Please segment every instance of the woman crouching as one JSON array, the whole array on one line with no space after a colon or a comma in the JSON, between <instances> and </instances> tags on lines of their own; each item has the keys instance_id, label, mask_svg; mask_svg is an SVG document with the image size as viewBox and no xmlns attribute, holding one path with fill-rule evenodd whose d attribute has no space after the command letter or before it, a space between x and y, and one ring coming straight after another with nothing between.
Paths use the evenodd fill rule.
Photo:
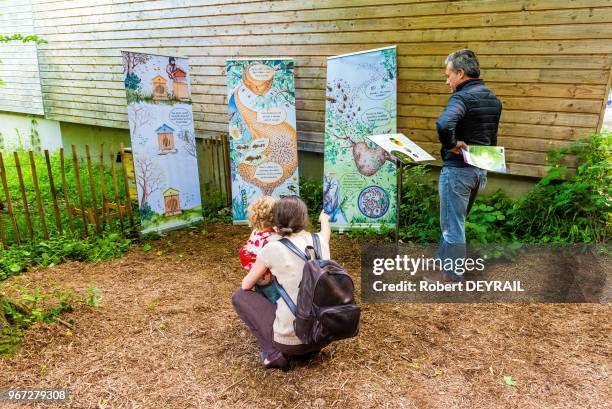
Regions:
<instances>
[{"instance_id":1,"label":"woman crouching","mask_svg":"<svg viewBox=\"0 0 612 409\"><path fill-rule=\"evenodd\" d=\"M243 278L242 287L233 294L232 303L237 313L255 337L260 347L262 364L267 368L275 368L288 369L288 358L318 351L326 345L314 344L304 344L295 334L293 323L295 317L285 302L273 303L260 294L251 290L257 282L269 269L279 283L293 300L297 299L299 287L305 262L284 245L276 240L281 237L288 238L299 250L314 245L311 233L305 230L308 225L308 212L305 204L297 195L281 198L274 206L273 215L273 228L276 234L260 252L249 273ZM321 259L330 259L329 243L331 232L328 216L323 211L319 217L321 232L317 233L320 243Z\"/></svg>"}]
</instances>

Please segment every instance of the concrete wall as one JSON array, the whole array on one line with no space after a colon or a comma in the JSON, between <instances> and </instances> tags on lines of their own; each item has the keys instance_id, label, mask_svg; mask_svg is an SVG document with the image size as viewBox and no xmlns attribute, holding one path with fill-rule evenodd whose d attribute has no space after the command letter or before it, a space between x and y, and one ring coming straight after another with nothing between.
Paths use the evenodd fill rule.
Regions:
<instances>
[{"instance_id":1,"label":"concrete wall","mask_svg":"<svg viewBox=\"0 0 612 409\"><path fill-rule=\"evenodd\" d=\"M36 115L27 115L0 111L0 133L4 143L4 149L11 150L17 149L21 146L25 149L31 148L31 134L33 127L38 130L41 149L48 149L51 151L59 149L62 145L62 136L60 128L60 124L58 121L48 120ZM32 123L33 119L37 122L34 126Z\"/></svg>"}]
</instances>

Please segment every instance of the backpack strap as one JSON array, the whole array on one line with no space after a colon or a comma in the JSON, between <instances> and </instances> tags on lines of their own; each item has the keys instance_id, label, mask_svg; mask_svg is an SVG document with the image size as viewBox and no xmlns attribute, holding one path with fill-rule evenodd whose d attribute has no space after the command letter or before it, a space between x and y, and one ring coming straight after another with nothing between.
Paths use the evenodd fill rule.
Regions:
<instances>
[{"instance_id":1,"label":"backpack strap","mask_svg":"<svg viewBox=\"0 0 612 409\"><path fill-rule=\"evenodd\" d=\"M296 316L297 307L284 288L277 280L277 279L273 274L272 276L273 284L274 284L280 295L283 299L294 316Z\"/></svg>"},{"instance_id":2,"label":"backpack strap","mask_svg":"<svg viewBox=\"0 0 612 409\"><path fill-rule=\"evenodd\" d=\"M292 241L287 238L282 238L278 241L284 245L291 251L303 260L308 262L308 258L307 255L298 248L295 245Z\"/></svg>"},{"instance_id":3,"label":"backpack strap","mask_svg":"<svg viewBox=\"0 0 612 409\"><path fill-rule=\"evenodd\" d=\"M321 247L320 240L318 234L314 233L311 233L312 238L315 252L315 259L321 259Z\"/></svg>"}]
</instances>

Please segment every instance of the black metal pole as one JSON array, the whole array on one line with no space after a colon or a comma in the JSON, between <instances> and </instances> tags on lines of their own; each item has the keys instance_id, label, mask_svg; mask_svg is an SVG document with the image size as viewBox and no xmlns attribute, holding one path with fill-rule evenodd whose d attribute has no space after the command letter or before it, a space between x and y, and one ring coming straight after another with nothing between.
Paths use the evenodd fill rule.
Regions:
<instances>
[{"instance_id":1,"label":"black metal pole","mask_svg":"<svg viewBox=\"0 0 612 409\"><path fill-rule=\"evenodd\" d=\"M403 174L403 164L401 160L397 160L397 199L396 218L395 241L397 247L399 244L400 218L400 208L402 196Z\"/></svg>"}]
</instances>

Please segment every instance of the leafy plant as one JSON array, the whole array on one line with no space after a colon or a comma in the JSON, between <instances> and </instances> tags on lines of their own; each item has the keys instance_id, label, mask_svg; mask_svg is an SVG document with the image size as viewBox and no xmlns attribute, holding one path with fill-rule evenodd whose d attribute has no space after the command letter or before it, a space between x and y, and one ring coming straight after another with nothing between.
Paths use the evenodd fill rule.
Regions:
<instances>
[{"instance_id":1,"label":"leafy plant","mask_svg":"<svg viewBox=\"0 0 612 409\"><path fill-rule=\"evenodd\" d=\"M548 158L551 168L547 175L523 198L519 200L510 212L513 234L524 241L561 243L568 242L607 242L612 234L612 145L610 133L594 134L586 140L579 140L570 147L549 152ZM567 154L574 155L576 168L573 174L568 171Z\"/></svg>"},{"instance_id":2,"label":"leafy plant","mask_svg":"<svg viewBox=\"0 0 612 409\"><path fill-rule=\"evenodd\" d=\"M0 252L0 280L21 272L31 265L47 266L57 264L67 260L86 261L99 261L107 259L120 257L130 245L131 240L122 237L116 233L110 233L103 237L94 237L87 239L82 239L68 234L64 235L56 235L45 241L12 246Z\"/></svg>"},{"instance_id":3,"label":"leafy plant","mask_svg":"<svg viewBox=\"0 0 612 409\"><path fill-rule=\"evenodd\" d=\"M73 320L64 321L60 318L61 314L72 311L77 303L93 307L98 306L101 299L101 291L94 287L87 288L86 294L77 296L73 291L61 289L45 292L38 287L31 289L27 287L17 287L12 289L17 293L16 299L10 299L4 293L0 293L0 356L14 354L19 348L24 330L36 323L53 323L58 322L67 327L66 336L73 336Z\"/></svg>"},{"instance_id":4,"label":"leafy plant","mask_svg":"<svg viewBox=\"0 0 612 409\"><path fill-rule=\"evenodd\" d=\"M323 207L323 186L321 182L314 179L301 177L299 182L300 186L299 185L300 196L307 205L309 213L309 218L312 223L316 222Z\"/></svg>"},{"instance_id":5,"label":"leafy plant","mask_svg":"<svg viewBox=\"0 0 612 409\"><path fill-rule=\"evenodd\" d=\"M100 304L102 297L101 298L102 291L99 289L95 287L88 287L86 290L86 294L83 300L85 304L92 307L96 307Z\"/></svg>"}]
</instances>

